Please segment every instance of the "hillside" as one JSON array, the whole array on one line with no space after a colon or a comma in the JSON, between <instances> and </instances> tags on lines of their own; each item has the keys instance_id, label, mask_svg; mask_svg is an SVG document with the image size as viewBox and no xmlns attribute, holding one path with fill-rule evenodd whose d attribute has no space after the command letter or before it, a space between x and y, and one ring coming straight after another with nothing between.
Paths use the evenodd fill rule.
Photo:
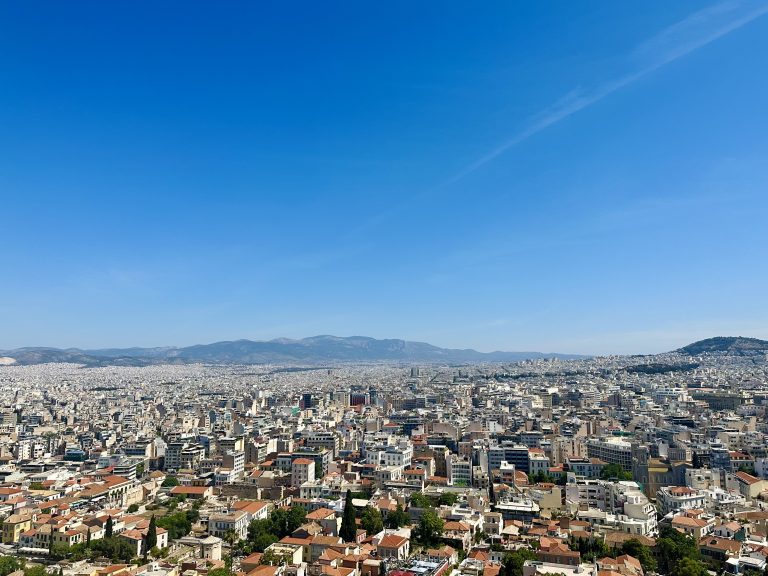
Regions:
<instances>
[{"instance_id":1,"label":"hillside","mask_svg":"<svg viewBox=\"0 0 768 576\"><path fill-rule=\"evenodd\" d=\"M738 336L740 337L715 337L695 342L679 349L678 352L691 355L697 355L705 353L718 353L741 354L759 353L768 352L768 341L758 339Z\"/></svg>"}]
</instances>

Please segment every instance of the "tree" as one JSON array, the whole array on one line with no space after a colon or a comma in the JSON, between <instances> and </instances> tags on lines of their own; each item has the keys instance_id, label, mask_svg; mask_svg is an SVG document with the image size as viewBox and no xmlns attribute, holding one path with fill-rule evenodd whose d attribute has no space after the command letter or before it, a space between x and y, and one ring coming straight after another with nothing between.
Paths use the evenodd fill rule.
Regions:
<instances>
[{"instance_id":1,"label":"tree","mask_svg":"<svg viewBox=\"0 0 768 576\"><path fill-rule=\"evenodd\" d=\"M192 530L192 518L196 512L191 511L179 512L162 517L156 521L157 526L168 530L168 538L172 540L184 537Z\"/></svg>"},{"instance_id":2,"label":"tree","mask_svg":"<svg viewBox=\"0 0 768 576\"><path fill-rule=\"evenodd\" d=\"M453 506L458 501L458 496L454 493L444 493L440 495L438 501L438 505L442 505Z\"/></svg>"},{"instance_id":3,"label":"tree","mask_svg":"<svg viewBox=\"0 0 768 576\"><path fill-rule=\"evenodd\" d=\"M113 534L113 520L111 516L112 515L109 515L105 525L105 538L112 538Z\"/></svg>"},{"instance_id":4,"label":"tree","mask_svg":"<svg viewBox=\"0 0 768 576\"><path fill-rule=\"evenodd\" d=\"M272 544L278 541L278 538L273 534L266 532L261 532L255 536L252 542L254 550L258 552L262 552Z\"/></svg>"},{"instance_id":5,"label":"tree","mask_svg":"<svg viewBox=\"0 0 768 576\"><path fill-rule=\"evenodd\" d=\"M659 571L665 574L673 574L678 564L684 559L699 560L700 554L696 540L692 537L682 534L675 529L669 526L665 526L661 529L660 536L657 541L657 546L659 565L658 567ZM690 568L689 564L686 568Z\"/></svg>"},{"instance_id":6,"label":"tree","mask_svg":"<svg viewBox=\"0 0 768 576\"><path fill-rule=\"evenodd\" d=\"M426 545L433 545L437 543L442 535L444 527L444 521L431 509L426 509L422 515L419 523L416 529L416 538L422 543Z\"/></svg>"},{"instance_id":7,"label":"tree","mask_svg":"<svg viewBox=\"0 0 768 576\"><path fill-rule=\"evenodd\" d=\"M613 463L615 464L609 464L603 467L600 475L601 479L608 480L616 479L621 480L632 480L633 478L632 473L624 470L621 465Z\"/></svg>"},{"instance_id":8,"label":"tree","mask_svg":"<svg viewBox=\"0 0 768 576\"><path fill-rule=\"evenodd\" d=\"M434 502L427 496L421 492L414 492L411 496L410 505L416 508L430 508L434 506Z\"/></svg>"},{"instance_id":9,"label":"tree","mask_svg":"<svg viewBox=\"0 0 768 576\"><path fill-rule=\"evenodd\" d=\"M114 562L121 562L126 563L131 561L135 553L135 546L126 540L118 537L111 537L93 541L90 547L96 555L109 558Z\"/></svg>"},{"instance_id":10,"label":"tree","mask_svg":"<svg viewBox=\"0 0 768 576\"><path fill-rule=\"evenodd\" d=\"M356 539L357 528L356 527L355 516L356 518L353 502L351 490L347 490L344 508L343 512L341 528L339 534L344 542L354 542Z\"/></svg>"},{"instance_id":11,"label":"tree","mask_svg":"<svg viewBox=\"0 0 768 576\"><path fill-rule=\"evenodd\" d=\"M247 538L253 551L262 552L273 543L279 540L273 531L275 529L272 520L276 514L272 513L269 519L261 520L254 520L249 524L248 529Z\"/></svg>"},{"instance_id":12,"label":"tree","mask_svg":"<svg viewBox=\"0 0 768 576\"><path fill-rule=\"evenodd\" d=\"M157 547L157 531L156 520L154 514L151 517L149 525L147 531L144 550L145 550L145 558L149 549Z\"/></svg>"},{"instance_id":13,"label":"tree","mask_svg":"<svg viewBox=\"0 0 768 576\"><path fill-rule=\"evenodd\" d=\"M648 546L644 545L638 539L634 538L625 542L622 547L621 551L623 554L627 554L638 559L645 573L656 571L656 561L651 552Z\"/></svg>"},{"instance_id":14,"label":"tree","mask_svg":"<svg viewBox=\"0 0 768 576\"><path fill-rule=\"evenodd\" d=\"M702 460L700 455L698 452L694 452L693 455L692 466L694 469L698 469L702 468Z\"/></svg>"},{"instance_id":15,"label":"tree","mask_svg":"<svg viewBox=\"0 0 768 576\"><path fill-rule=\"evenodd\" d=\"M395 511L388 514L386 520L386 526L391 529L397 529L401 527L411 525L410 515L404 511L402 505L398 503Z\"/></svg>"},{"instance_id":16,"label":"tree","mask_svg":"<svg viewBox=\"0 0 768 576\"><path fill-rule=\"evenodd\" d=\"M23 568L23 560L10 556L2 556L0 559L0 576L6 576L11 573L19 570Z\"/></svg>"},{"instance_id":17,"label":"tree","mask_svg":"<svg viewBox=\"0 0 768 576\"><path fill-rule=\"evenodd\" d=\"M37 564L24 568L24 572L25 576L48 576L47 572L44 566Z\"/></svg>"},{"instance_id":18,"label":"tree","mask_svg":"<svg viewBox=\"0 0 768 576\"><path fill-rule=\"evenodd\" d=\"M300 506L293 506L288 510L287 517L287 526L288 536L298 528L305 523L306 517L306 510Z\"/></svg>"},{"instance_id":19,"label":"tree","mask_svg":"<svg viewBox=\"0 0 768 576\"><path fill-rule=\"evenodd\" d=\"M136 475L138 478L142 477L145 471L145 463L141 462L137 464L136 469Z\"/></svg>"},{"instance_id":20,"label":"tree","mask_svg":"<svg viewBox=\"0 0 768 576\"><path fill-rule=\"evenodd\" d=\"M160 486L165 487L171 487L178 486L179 484L179 480L174 476L166 476L166 477Z\"/></svg>"},{"instance_id":21,"label":"tree","mask_svg":"<svg viewBox=\"0 0 768 576\"><path fill-rule=\"evenodd\" d=\"M31 482L29 485L29 490L45 490L44 486L41 482L37 481L35 482Z\"/></svg>"},{"instance_id":22,"label":"tree","mask_svg":"<svg viewBox=\"0 0 768 576\"><path fill-rule=\"evenodd\" d=\"M708 574L706 567L701 561L686 557L679 560L671 574L671 576L707 576Z\"/></svg>"},{"instance_id":23,"label":"tree","mask_svg":"<svg viewBox=\"0 0 768 576\"><path fill-rule=\"evenodd\" d=\"M376 508L369 506L367 506L364 510L361 517L361 525L363 529L365 529L369 536L381 532L384 528L383 518L380 511Z\"/></svg>"},{"instance_id":24,"label":"tree","mask_svg":"<svg viewBox=\"0 0 768 576\"><path fill-rule=\"evenodd\" d=\"M505 554L503 560L503 576L522 576L523 570L523 566L526 560L535 560L537 557L534 551L526 548L522 548L513 552Z\"/></svg>"},{"instance_id":25,"label":"tree","mask_svg":"<svg viewBox=\"0 0 768 576\"><path fill-rule=\"evenodd\" d=\"M234 529L229 529L224 532L223 536L223 540L228 543L230 547L234 545L238 538L237 534Z\"/></svg>"},{"instance_id":26,"label":"tree","mask_svg":"<svg viewBox=\"0 0 768 576\"><path fill-rule=\"evenodd\" d=\"M127 512L132 514L138 512L139 507L138 504L134 503L130 505L129 505L127 509Z\"/></svg>"}]
</instances>

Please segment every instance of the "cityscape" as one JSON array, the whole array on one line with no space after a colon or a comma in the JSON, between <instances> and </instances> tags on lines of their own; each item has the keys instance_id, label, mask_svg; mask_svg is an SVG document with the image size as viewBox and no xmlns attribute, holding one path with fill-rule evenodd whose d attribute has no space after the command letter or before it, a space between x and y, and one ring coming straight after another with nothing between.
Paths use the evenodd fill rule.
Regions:
<instances>
[{"instance_id":1,"label":"cityscape","mask_svg":"<svg viewBox=\"0 0 768 576\"><path fill-rule=\"evenodd\" d=\"M206 574L367 576L590 575L594 576L696 573L763 574L768 558L768 342L744 338L712 338L666 354L575 359L541 358L508 363L406 365L392 362L330 363L325 365L205 364L88 367L74 363L11 364L0 368L1 419L0 454L0 502L3 563L19 570L25 560L66 576L116 574L158 576Z\"/></svg>"},{"instance_id":2,"label":"cityscape","mask_svg":"<svg viewBox=\"0 0 768 576\"><path fill-rule=\"evenodd\" d=\"M768 0L483 0L202 1L0 0L0 576L768 576Z\"/></svg>"}]
</instances>

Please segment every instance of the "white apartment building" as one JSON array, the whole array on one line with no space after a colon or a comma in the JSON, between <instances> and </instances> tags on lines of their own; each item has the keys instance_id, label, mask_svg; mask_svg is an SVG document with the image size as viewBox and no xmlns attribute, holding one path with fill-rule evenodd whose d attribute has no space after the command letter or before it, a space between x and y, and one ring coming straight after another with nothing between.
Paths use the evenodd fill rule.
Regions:
<instances>
[{"instance_id":1,"label":"white apartment building","mask_svg":"<svg viewBox=\"0 0 768 576\"><path fill-rule=\"evenodd\" d=\"M315 479L315 461L308 458L297 458L292 462L291 469L291 483L293 487L299 487L308 482L313 482Z\"/></svg>"},{"instance_id":2,"label":"white apartment building","mask_svg":"<svg viewBox=\"0 0 768 576\"><path fill-rule=\"evenodd\" d=\"M473 479L473 468L471 460L467 458L453 454L446 460L446 467L448 478L449 485L471 486Z\"/></svg>"},{"instance_id":3,"label":"white apartment building","mask_svg":"<svg viewBox=\"0 0 768 576\"><path fill-rule=\"evenodd\" d=\"M687 487L673 486L666 486L661 488L657 492L656 501L662 515L674 512L692 509L706 509L706 494L702 491Z\"/></svg>"}]
</instances>

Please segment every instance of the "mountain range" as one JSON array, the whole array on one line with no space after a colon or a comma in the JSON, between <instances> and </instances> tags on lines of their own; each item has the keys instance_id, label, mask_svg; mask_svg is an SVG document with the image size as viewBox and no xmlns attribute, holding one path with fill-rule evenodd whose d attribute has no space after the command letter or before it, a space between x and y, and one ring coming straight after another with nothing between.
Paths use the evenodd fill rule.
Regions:
<instances>
[{"instance_id":1,"label":"mountain range","mask_svg":"<svg viewBox=\"0 0 768 576\"><path fill-rule=\"evenodd\" d=\"M212 364L259 364L318 365L334 363L365 363L372 362L461 364L491 362L515 362L528 359L554 358L567 359L589 358L582 355L533 352L493 352L485 353L470 349L455 349L441 348L427 343L393 339L376 339L362 336L342 337L324 335L295 340L283 338L266 341L238 340L183 347L129 348L117 348L86 350L74 348L63 349L39 347L22 348L0 352L0 366L9 364L28 365L56 362L81 364L87 366L141 366L159 364L207 363ZM743 337L715 337L692 343L673 352L691 356L714 353L738 355L768 353L768 341Z\"/></svg>"},{"instance_id":2,"label":"mountain range","mask_svg":"<svg viewBox=\"0 0 768 576\"><path fill-rule=\"evenodd\" d=\"M342 337L324 335L296 340L283 338L266 341L239 340L184 347L136 348L118 348L87 350L72 348L65 349L37 347L0 351L0 356L5 358L5 364L19 364L24 365L57 362L77 363L89 366L103 366L108 365L137 366L157 364L209 363L214 364L320 364L338 362L363 362L439 363L454 364L491 362L514 362L527 359L554 358L569 359L586 358L580 355L533 352L480 352L470 349L450 349L437 347L427 343L393 339L376 339L362 336Z\"/></svg>"}]
</instances>

